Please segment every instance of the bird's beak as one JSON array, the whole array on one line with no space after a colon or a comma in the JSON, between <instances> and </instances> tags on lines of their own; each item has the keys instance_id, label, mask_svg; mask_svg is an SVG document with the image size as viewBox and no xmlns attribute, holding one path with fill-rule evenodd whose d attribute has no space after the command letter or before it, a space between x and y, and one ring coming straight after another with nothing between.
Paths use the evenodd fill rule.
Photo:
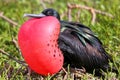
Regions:
<instances>
[{"instance_id":1,"label":"bird's beak","mask_svg":"<svg viewBox=\"0 0 120 80\"><path fill-rule=\"evenodd\" d=\"M47 16L42 13L40 14L24 14L23 17L27 17L34 18L39 18Z\"/></svg>"}]
</instances>

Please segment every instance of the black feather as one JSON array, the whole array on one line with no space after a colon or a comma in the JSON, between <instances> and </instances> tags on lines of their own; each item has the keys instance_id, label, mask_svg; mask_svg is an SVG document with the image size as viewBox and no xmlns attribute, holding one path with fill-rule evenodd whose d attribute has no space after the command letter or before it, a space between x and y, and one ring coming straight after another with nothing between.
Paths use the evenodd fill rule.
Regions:
<instances>
[{"instance_id":1,"label":"black feather","mask_svg":"<svg viewBox=\"0 0 120 80\"><path fill-rule=\"evenodd\" d=\"M71 22L61 21L61 29L65 27L66 27L60 34L58 41L60 49L64 52L63 53L65 60L65 64L69 64L72 66L70 67L79 68L83 67L89 72L93 72L93 70L96 70L97 74L96 72L97 75L99 70L99 73L101 68L104 71L108 71L106 70L110 69L109 62L110 60L112 63L112 59L111 56L107 54L107 53L103 47L101 42L89 28L81 24Z\"/></svg>"},{"instance_id":2,"label":"black feather","mask_svg":"<svg viewBox=\"0 0 120 80\"><path fill-rule=\"evenodd\" d=\"M80 68L84 67L87 71L88 72L93 72L95 69L95 71L99 76L99 74L102 75L101 70L102 69L104 71L111 70L109 65L109 61L113 62L113 61L110 55L109 56L103 47L102 43L89 28L79 23L69 22L65 21L61 21L60 18L59 13L53 9L49 8L50 9L45 9L42 13L47 16L53 16L55 17L60 21L61 25L61 30L58 41L59 47L63 53L64 57L64 67L66 67L69 63L71 67L76 68ZM118 71L114 68L112 68L112 71L118 73Z\"/></svg>"}]
</instances>

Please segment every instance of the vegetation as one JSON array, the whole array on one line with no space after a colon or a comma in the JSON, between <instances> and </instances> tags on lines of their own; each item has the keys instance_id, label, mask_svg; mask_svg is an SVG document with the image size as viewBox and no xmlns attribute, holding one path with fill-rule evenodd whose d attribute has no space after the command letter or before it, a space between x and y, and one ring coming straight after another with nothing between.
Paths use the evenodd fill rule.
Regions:
<instances>
[{"instance_id":1,"label":"vegetation","mask_svg":"<svg viewBox=\"0 0 120 80\"><path fill-rule=\"evenodd\" d=\"M93 0L50 0L25 0L1 0L0 5L0 80L42 80L40 79L50 80L51 76L45 77L43 77L39 75L32 72L32 75L26 74L26 67L21 64L20 64L14 60L10 57L9 57L4 54L7 54L18 60L22 61L24 60L21 55L16 42L17 40L17 34L21 24L27 19L25 18L23 18L23 14L26 13L40 13L45 7L49 8L53 8L57 10L60 14L62 19L66 20L70 20L67 13L68 9L67 5L69 2L69 4L73 3L77 5L81 5L91 7L95 9L102 11L100 12L105 12L109 13L114 17L112 17L107 14L107 15L96 13L96 18L94 24L91 23L91 20L93 17L90 12L89 10L82 8L78 9L78 8L71 9L71 13L72 21L80 22L91 28L103 43L104 46L107 52L113 57L114 63L115 64L110 63L111 67L115 65L119 72L120 73L120 4L119 6L120 1L118 0ZM117 77L116 77L114 73L109 72L105 74L106 76L105 80L116 80L120 79L120 75L119 73ZM98 79L98 77L94 77L93 74L85 73L87 74L83 74L80 76L82 80L86 80L91 79L91 80L96 79ZM63 79L61 71L59 74L54 77L51 77L55 80L61 80ZM70 72L68 71L66 80L73 80L72 73L68 73ZM9 20L5 18L9 18L11 20Z\"/></svg>"}]
</instances>

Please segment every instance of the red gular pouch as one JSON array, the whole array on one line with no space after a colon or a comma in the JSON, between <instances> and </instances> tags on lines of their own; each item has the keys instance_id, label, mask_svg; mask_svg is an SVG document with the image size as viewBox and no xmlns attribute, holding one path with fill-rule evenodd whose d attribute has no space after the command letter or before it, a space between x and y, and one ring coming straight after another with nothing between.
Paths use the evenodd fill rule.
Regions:
<instances>
[{"instance_id":1,"label":"red gular pouch","mask_svg":"<svg viewBox=\"0 0 120 80\"><path fill-rule=\"evenodd\" d=\"M63 61L64 59L62 53L59 48L57 42L60 31L60 23L58 19L54 17L50 16L45 16L47 17L37 18L32 18L27 21L21 26L19 31L18 34L18 40L19 46L21 50L23 57L24 58L26 62L32 70L42 75L47 76L49 74L51 75L56 73L61 69L63 65Z\"/></svg>"}]
</instances>

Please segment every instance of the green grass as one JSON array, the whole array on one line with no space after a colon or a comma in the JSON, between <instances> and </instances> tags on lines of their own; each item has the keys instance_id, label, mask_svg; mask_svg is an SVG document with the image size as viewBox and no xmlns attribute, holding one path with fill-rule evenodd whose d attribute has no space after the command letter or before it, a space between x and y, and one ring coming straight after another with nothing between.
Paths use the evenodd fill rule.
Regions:
<instances>
[{"instance_id":1,"label":"green grass","mask_svg":"<svg viewBox=\"0 0 120 80\"><path fill-rule=\"evenodd\" d=\"M114 65L120 65L120 4L119 6L120 1L118 0L110 0L108 1L102 0L60 0L62 1L57 0L53 0L53 2L51 4L49 0L45 0L43 1L47 1L43 3L49 8L53 8L57 10L60 14L61 15L65 14L66 15L61 18L68 21L68 17L65 13L67 10L67 3L73 3L88 6L92 7L99 10L107 12L113 15L115 17L113 18L101 14L97 14L96 17L96 21L94 25L91 24L91 16L90 12L84 9L81 10L80 9L76 9L72 10L72 21L78 21L90 27L95 33L103 43L104 46L108 54L112 55L112 56L114 60L114 64L111 64L111 66ZM17 34L21 24L27 19L25 19L23 18L23 14L26 13L39 13L43 10L43 6L41 4L40 0L28 0L30 1L24 0L1 0L0 5L0 12L4 12L4 16L5 16L18 23L18 26L14 26L2 18L0 16L0 49L4 50L5 51L15 58L19 60L23 60L23 57L22 59L21 55L14 44L13 45L12 38L13 38L17 40ZM25 69L21 64L19 64L13 60L6 56L1 53L0 54L0 80L5 80L9 79L14 80L24 80L28 79L33 80L33 79L38 80L40 80L41 77L38 75L31 75L31 76L23 74ZM88 73L81 77L82 79L83 80L88 80L89 78L96 79L98 79L92 75ZM114 76L115 78L115 74L109 72L107 73L106 74L106 79L113 79ZM80 10L80 17L79 19L77 16L76 17L78 10ZM50 76L43 78L46 80L50 80L51 76ZM62 76L58 77L53 79L57 80L58 78L61 80L62 80ZM71 78L69 73L69 80L72 80L72 76ZM117 67L119 71L120 74L120 67ZM120 77L119 78L120 75L118 75L117 79L119 79ZM17 70L21 69L20 70L20 71Z\"/></svg>"}]
</instances>

